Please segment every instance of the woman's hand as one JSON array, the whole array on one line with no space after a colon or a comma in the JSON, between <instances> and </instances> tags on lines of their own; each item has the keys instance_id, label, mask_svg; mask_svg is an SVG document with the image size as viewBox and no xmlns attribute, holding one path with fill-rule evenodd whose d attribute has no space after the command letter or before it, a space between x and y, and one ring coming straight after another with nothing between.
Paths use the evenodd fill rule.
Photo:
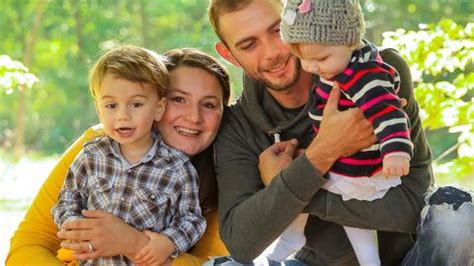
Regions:
<instances>
[{"instance_id":1,"label":"woman's hand","mask_svg":"<svg viewBox=\"0 0 474 266\"><path fill-rule=\"evenodd\" d=\"M75 259L81 260L94 259L100 257L109 257L119 255L125 255L131 259L148 243L149 239L145 234L128 225L119 218L107 212L95 210L96 211L83 210L82 212L85 218L67 222L63 224L62 228L57 234L58 237L65 240L61 242L61 247L73 250ZM93 252L89 251L89 242L92 244Z\"/></svg>"},{"instance_id":2,"label":"woman's hand","mask_svg":"<svg viewBox=\"0 0 474 266\"><path fill-rule=\"evenodd\" d=\"M291 140L279 142L272 145L265 149L259 156L259 166L260 176L265 186L267 186L277 174L288 166L299 153L297 149L297 145L298 143L296 139L291 139Z\"/></svg>"}]
</instances>

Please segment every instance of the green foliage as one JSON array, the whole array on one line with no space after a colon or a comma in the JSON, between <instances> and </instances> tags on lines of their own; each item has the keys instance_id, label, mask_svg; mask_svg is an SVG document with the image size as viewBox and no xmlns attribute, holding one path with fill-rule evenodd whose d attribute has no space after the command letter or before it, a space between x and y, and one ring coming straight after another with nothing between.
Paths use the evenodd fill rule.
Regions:
<instances>
[{"instance_id":1,"label":"green foliage","mask_svg":"<svg viewBox=\"0 0 474 266\"><path fill-rule=\"evenodd\" d=\"M13 60L7 55L0 55L0 93L11 94L14 90L19 88L20 86L24 86L29 89L32 88L35 83L38 82L38 78L33 74L29 72L28 68L24 66L20 61Z\"/></svg>"},{"instance_id":2,"label":"green foliage","mask_svg":"<svg viewBox=\"0 0 474 266\"><path fill-rule=\"evenodd\" d=\"M34 19L41 3L45 4L39 31L35 39L28 72L34 73L40 81L34 84L34 89L25 91L26 121L25 144L30 151L38 151L46 154L61 153L84 129L98 122L88 88L87 74L92 63L106 50L119 44L135 44L161 52L178 47L195 47L219 58L213 47L217 40L207 19L207 0L129 0L117 1L65 0L61 1L39 0L1 0L0 5L0 26L1 34L0 51L15 60L24 61L25 48L34 27ZM438 159L437 164L444 163L442 168L467 174L472 167L472 127L468 129L474 115L472 102L474 78L472 72L473 42L473 26L469 22L474 21L474 2L470 0L383 0L361 0L366 19L367 38L380 44L383 31L405 28L404 32L396 31L389 37L409 62L416 78L416 94L423 109L423 120L428 129L431 145ZM18 109L20 96L15 89L19 83L4 81L5 67L0 67L0 98L0 153L9 154L17 123L15 113ZM231 73L234 97L241 94L241 71L226 63ZM15 80L24 80L24 68L19 75ZM430 24L421 30L417 30L420 23ZM459 24L447 20L436 23L447 16ZM444 152L451 149L457 153Z\"/></svg>"},{"instance_id":3,"label":"green foliage","mask_svg":"<svg viewBox=\"0 0 474 266\"><path fill-rule=\"evenodd\" d=\"M474 1L470 0L432 0L428 1L424 0L361 0L362 7L365 15L367 32L367 37L376 43L380 43L383 32L401 28L409 30L416 30L420 24L427 24L436 23L443 18L449 18L458 23L464 25L470 22L474 21Z\"/></svg>"},{"instance_id":4,"label":"green foliage","mask_svg":"<svg viewBox=\"0 0 474 266\"><path fill-rule=\"evenodd\" d=\"M434 162L441 179L448 176L463 177L474 175L474 72L474 23L467 23L464 27L449 19L444 19L435 24L424 25L419 31L408 31L401 29L391 32L385 32L383 45L395 47L407 61L411 67L415 85L415 95L422 110L421 114L424 125L428 130L433 130L446 128L444 139L448 140L454 136L458 137L456 142L438 155ZM457 152L457 157L444 165L442 159L452 152Z\"/></svg>"}]
</instances>

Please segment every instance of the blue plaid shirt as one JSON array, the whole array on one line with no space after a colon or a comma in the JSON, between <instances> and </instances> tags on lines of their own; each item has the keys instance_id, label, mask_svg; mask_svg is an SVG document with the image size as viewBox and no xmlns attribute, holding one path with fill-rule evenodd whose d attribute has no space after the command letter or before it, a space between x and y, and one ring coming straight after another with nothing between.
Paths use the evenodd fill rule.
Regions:
<instances>
[{"instance_id":1,"label":"blue plaid shirt","mask_svg":"<svg viewBox=\"0 0 474 266\"><path fill-rule=\"evenodd\" d=\"M82 218L81 209L108 211L121 219L138 230L149 230L160 233L168 237L174 244L177 251L171 256L174 257L190 248L203 235L206 225L205 219L201 214L198 195L198 174L187 156L183 153L166 145L162 140L160 136L156 135L153 146L145 156L137 163L130 165L123 157L120 152L119 145L109 137L99 137L85 144L83 149L78 155L69 169L57 203L52 212L55 223L60 226L68 220ZM81 263L83 264L104 265L123 265L132 263L124 256L117 256L110 258L102 258Z\"/></svg>"}]
</instances>

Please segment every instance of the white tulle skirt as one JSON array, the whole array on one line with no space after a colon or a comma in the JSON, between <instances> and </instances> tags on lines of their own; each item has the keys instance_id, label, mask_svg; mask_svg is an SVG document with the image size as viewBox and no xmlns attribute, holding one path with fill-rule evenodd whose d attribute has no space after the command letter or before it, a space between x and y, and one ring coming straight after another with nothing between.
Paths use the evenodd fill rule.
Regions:
<instances>
[{"instance_id":1,"label":"white tulle skirt","mask_svg":"<svg viewBox=\"0 0 474 266\"><path fill-rule=\"evenodd\" d=\"M401 184L401 177L394 177L387 179L382 175L382 170L375 175L370 177L349 177L335 173L329 172L329 180L324 184L323 188L333 193L341 195L343 200L345 201L353 199L367 201L372 201L383 197L387 193L390 188L395 187Z\"/></svg>"}]
</instances>

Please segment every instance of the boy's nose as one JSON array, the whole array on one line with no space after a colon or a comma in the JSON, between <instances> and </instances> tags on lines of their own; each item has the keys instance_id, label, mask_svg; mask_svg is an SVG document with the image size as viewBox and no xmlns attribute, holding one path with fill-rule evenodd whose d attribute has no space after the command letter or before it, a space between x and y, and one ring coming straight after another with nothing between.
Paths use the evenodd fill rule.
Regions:
<instances>
[{"instance_id":1,"label":"boy's nose","mask_svg":"<svg viewBox=\"0 0 474 266\"><path fill-rule=\"evenodd\" d=\"M128 108L121 108L119 111L118 119L121 120L126 120L130 119L130 116Z\"/></svg>"}]
</instances>

